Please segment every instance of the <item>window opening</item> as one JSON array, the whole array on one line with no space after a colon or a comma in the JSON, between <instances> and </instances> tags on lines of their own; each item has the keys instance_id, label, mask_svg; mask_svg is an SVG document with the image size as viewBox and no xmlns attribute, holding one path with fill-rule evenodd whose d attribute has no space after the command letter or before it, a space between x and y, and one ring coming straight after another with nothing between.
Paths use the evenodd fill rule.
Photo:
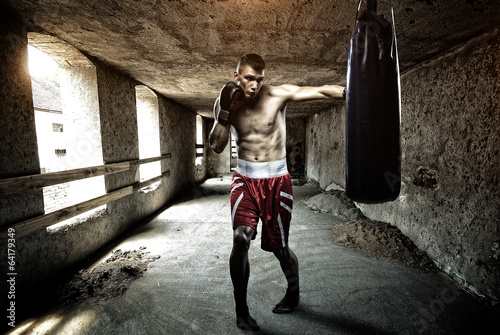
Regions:
<instances>
[{"instance_id":1,"label":"window opening","mask_svg":"<svg viewBox=\"0 0 500 335\"><path fill-rule=\"evenodd\" d=\"M203 119L200 115L196 115L196 156L195 165L201 165L203 162L204 154L203 133Z\"/></svg>"},{"instance_id":2,"label":"window opening","mask_svg":"<svg viewBox=\"0 0 500 335\"><path fill-rule=\"evenodd\" d=\"M156 157L161 155L160 146L159 123L159 114L158 99L155 93L150 89L143 85L138 85L136 88L136 98L137 118L138 128L139 150L139 158L142 159ZM155 177L161 175L161 161L151 162L152 163L141 164L139 168L140 180L141 182Z\"/></svg>"},{"instance_id":3,"label":"window opening","mask_svg":"<svg viewBox=\"0 0 500 335\"><path fill-rule=\"evenodd\" d=\"M94 65L78 51L55 37L36 33L28 33L28 49L29 71L31 76L37 138L41 173L56 172L99 165L103 165L97 90L97 79ZM105 194L104 176L98 176L43 188L44 208L46 214ZM54 225L47 228L48 233L85 220L105 210L105 205Z\"/></svg>"}]
</instances>

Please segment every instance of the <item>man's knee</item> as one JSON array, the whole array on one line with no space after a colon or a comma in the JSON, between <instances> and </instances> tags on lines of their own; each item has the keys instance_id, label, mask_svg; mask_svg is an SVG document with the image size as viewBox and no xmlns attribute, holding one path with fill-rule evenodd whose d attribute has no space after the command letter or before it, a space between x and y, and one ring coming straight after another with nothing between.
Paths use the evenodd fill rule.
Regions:
<instances>
[{"instance_id":1,"label":"man's knee","mask_svg":"<svg viewBox=\"0 0 500 335\"><path fill-rule=\"evenodd\" d=\"M276 251L274 251L274 255L281 261L282 260L288 260L290 257L290 252L288 246L283 247L283 248Z\"/></svg>"},{"instance_id":2,"label":"man's knee","mask_svg":"<svg viewBox=\"0 0 500 335\"><path fill-rule=\"evenodd\" d=\"M234 244L237 248L248 249L253 235L254 230L250 227L246 226L238 226L234 231L234 239L233 237Z\"/></svg>"}]
</instances>

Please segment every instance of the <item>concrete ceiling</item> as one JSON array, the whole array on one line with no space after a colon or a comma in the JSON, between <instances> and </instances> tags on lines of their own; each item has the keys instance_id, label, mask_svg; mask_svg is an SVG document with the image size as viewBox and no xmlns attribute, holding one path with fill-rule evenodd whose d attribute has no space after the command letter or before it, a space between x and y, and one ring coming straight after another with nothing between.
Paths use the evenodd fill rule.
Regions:
<instances>
[{"instance_id":1,"label":"concrete ceiling","mask_svg":"<svg viewBox=\"0 0 500 335\"><path fill-rule=\"evenodd\" d=\"M44 32L58 37L88 54L120 70L166 96L205 116L211 116L213 102L221 86L231 79L239 55L250 52L260 53L267 62L266 82L272 84L320 85L330 83L345 85L349 42L355 19L358 0L136 0L2 0L25 18L28 26L37 28ZM462 43L470 38L500 25L500 1L494 0L395 0L395 19L401 72L406 70ZM288 114L299 117L310 115L329 107L333 102L312 102L289 105ZM378 1L379 11L386 11L389 7L386 1Z\"/></svg>"}]
</instances>

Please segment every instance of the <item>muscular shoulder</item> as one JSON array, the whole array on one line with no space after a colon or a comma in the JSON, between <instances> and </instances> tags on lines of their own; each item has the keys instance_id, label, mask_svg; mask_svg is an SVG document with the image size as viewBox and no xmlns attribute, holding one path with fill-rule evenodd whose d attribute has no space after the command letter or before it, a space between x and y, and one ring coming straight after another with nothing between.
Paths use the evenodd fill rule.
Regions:
<instances>
[{"instance_id":1,"label":"muscular shoulder","mask_svg":"<svg viewBox=\"0 0 500 335\"><path fill-rule=\"evenodd\" d=\"M297 92L300 87L294 85L286 84L282 84L284 85L274 86L269 86L269 94L272 96L281 97L285 98L285 99L290 97Z\"/></svg>"},{"instance_id":2,"label":"muscular shoulder","mask_svg":"<svg viewBox=\"0 0 500 335\"><path fill-rule=\"evenodd\" d=\"M268 86L268 95L273 98L278 100L281 101L281 104L294 100L295 95L296 96L300 89L300 87L294 85L286 84L282 84L284 85L274 86Z\"/></svg>"},{"instance_id":3,"label":"muscular shoulder","mask_svg":"<svg viewBox=\"0 0 500 335\"><path fill-rule=\"evenodd\" d=\"M272 100L276 102L277 104L281 105L290 101L294 100L300 91L300 87L298 86L287 84L277 86L267 85L263 85L261 89L260 96L261 94L261 99L267 101Z\"/></svg>"}]
</instances>

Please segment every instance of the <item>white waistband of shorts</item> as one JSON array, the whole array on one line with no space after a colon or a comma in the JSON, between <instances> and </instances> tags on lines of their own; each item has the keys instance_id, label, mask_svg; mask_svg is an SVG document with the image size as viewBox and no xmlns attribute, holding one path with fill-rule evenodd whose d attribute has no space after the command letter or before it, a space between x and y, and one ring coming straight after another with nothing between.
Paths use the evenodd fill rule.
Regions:
<instances>
[{"instance_id":1,"label":"white waistband of shorts","mask_svg":"<svg viewBox=\"0 0 500 335\"><path fill-rule=\"evenodd\" d=\"M249 178L268 178L279 177L288 174L286 158L277 161L263 162L249 162L238 158L237 163L236 172L240 174Z\"/></svg>"}]
</instances>

